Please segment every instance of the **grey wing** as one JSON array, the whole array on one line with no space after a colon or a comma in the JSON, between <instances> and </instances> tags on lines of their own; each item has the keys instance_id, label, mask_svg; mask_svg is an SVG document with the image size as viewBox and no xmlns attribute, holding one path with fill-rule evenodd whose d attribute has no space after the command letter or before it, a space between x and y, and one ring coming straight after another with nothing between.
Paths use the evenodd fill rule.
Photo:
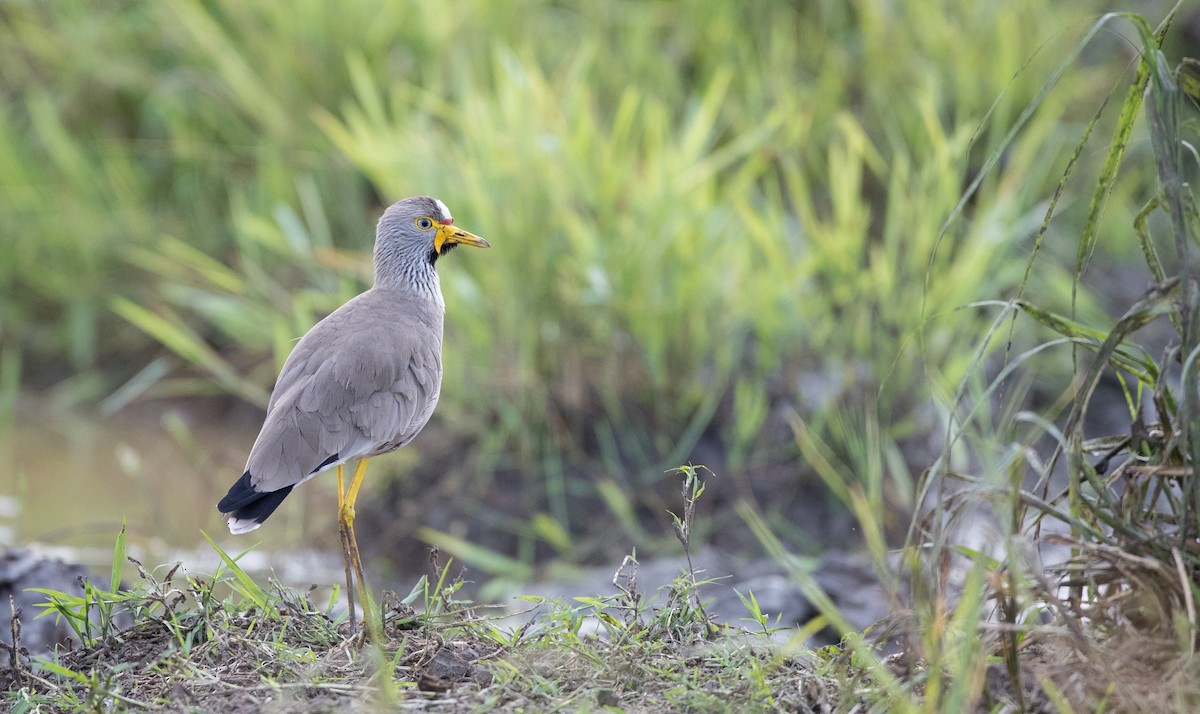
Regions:
<instances>
[{"instance_id":1,"label":"grey wing","mask_svg":"<svg viewBox=\"0 0 1200 714\"><path fill-rule=\"evenodd\" d=\"M439 398L442 370L440 352L425 346L412 350L407 362L381 380L381 384L390 378L390 384L371 393L366 399L358 400L350 409L349 424L352 430L371 444L371 450L362 455L386 453L409 443L427 423Z\"/></svg>"},{"instance_id":2,"label":"grey wing","mask_svg":"<svg viewBox=\"0 0 1200 714\"><path fill-rule=\"evenodd\" d=\"M426 340L422 330L392 331L340 335L337 350L308 349L309 335L299 344L282 371L262 430L246 464L256 491L272 491L300 483L318 472L357 457L383 453L406 444L424 427L437 401L441 377L440 340ZM319 338L335 336L317 334L312 342L322 345L330 342Z\"/></svg>"}]
</instances>

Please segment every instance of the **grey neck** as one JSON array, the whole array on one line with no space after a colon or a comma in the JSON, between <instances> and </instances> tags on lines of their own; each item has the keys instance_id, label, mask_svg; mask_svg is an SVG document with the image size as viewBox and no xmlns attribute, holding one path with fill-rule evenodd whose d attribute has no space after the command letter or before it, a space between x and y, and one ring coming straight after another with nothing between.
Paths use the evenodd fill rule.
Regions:
<instances>
[{"instance_id":1,"label":"grey neck","mask_svg":"<svg viewBox=\"0 0 1200 714\"><path fill-rule=\"evenodd\" d=\"M440 304L442 300L439 277L428 256L418 250L408 249L390 242L377 242L374 255L375 277L375 287L414 293L427 296Z\"/></svg>"}]
</instances>

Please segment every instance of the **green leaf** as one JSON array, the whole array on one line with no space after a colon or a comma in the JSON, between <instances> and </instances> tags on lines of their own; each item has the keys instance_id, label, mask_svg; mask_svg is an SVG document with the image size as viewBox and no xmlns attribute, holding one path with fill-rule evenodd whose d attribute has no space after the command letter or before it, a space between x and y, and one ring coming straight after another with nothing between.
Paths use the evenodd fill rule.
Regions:
<instances>
[{"instance_id":1,"label":"green leaf","mask_svg":"<svg viewBox=\"0 0 1200 714\"><path fill-rule=\"evenodd\" d=\"M253 546L241 552L235 557L230 556L203 531L200 532L202 536L220 557L224 566L233 574L238 585L237 591L253 602L260 612L269 617L275 616L275 609L270 606L270 596L237 564L238 560L251 550ZM221 572L219 567L213 578L218 578Z\"/></svg>"},{"instance_id":2,"label":"green leaf","mask_svg":"<svg viewBox=\"0 0 1200 714\"><path fill-rule=\"evenodd\" d=\"M113 555L109 590L110 594L115 596L119 593L121 586L121 581L126 558L126 523L123 517L121 530L116 540Z\"/></svg>"}]
</instances>

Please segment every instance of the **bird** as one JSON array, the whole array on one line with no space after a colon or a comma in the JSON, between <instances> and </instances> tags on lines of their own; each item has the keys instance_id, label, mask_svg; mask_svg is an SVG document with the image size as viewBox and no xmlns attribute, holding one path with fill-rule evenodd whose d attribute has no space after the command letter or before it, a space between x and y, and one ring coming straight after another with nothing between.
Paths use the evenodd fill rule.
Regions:
<instances>
[{"instance_id":1,"label":"bird","mask_svg":"<svg viewBox=\"0 0 1200 714\"><path fill-rule=\"evenodd\" d=\"M430 196L414 196L389 205L378 221L374 246L374 284L317 323L298 342L283 365L268 402L265 420L248 456L244 472L217 505L234 535L259 528L296 486L332 468L337 471L339 528L346 579L350 629L355 630L354 580L365 608L366 588L354 527L355 505L369 459L408 445L427 424L438 402L442 379L442 346L445 305L436 268L437 261L459 245L489 248L487 240L457 227L445 203ZM343 465L358 461L348 490L343 480Z\"/></svg>"}]
</instances>

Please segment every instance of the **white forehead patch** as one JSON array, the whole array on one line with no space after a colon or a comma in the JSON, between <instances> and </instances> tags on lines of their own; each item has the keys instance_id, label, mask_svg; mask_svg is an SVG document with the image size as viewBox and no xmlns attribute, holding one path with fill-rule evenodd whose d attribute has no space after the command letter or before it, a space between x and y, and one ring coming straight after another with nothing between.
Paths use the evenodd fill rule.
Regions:
<instances>
[{"instance_id":1,"label":"white forehead patch","mask_svg":"<svg viewBox=\"0 0 1200 714\"><path fill-rule=\"evenodd\" d=\"M434 201L441 215L445 219L451 219L452 217L449 210L444 203L440 200L435 198Z\"/></svg>"}]
</instances>

